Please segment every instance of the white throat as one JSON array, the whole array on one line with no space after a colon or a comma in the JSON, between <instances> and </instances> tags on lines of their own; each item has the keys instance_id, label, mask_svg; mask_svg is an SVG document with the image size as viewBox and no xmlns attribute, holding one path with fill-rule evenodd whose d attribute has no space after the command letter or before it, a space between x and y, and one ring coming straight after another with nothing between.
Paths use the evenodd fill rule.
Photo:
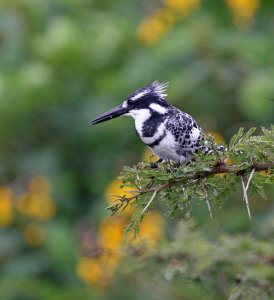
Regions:
<instances>
[{"instance_id":1,"label":"white throat","mask_svg":"<svg viewBox=\"0 0 274 300\"><path fill-rule=\"evenodd\" d=\"M125 115L131 116L135 121L135 127L138 133L140 134L142 133L142 129L144 122L148 120L150 118L151 114L150 110L148 109L139 109L135 110L132 110L130 111L126 114Z\"/></svg>"}]
</instances>

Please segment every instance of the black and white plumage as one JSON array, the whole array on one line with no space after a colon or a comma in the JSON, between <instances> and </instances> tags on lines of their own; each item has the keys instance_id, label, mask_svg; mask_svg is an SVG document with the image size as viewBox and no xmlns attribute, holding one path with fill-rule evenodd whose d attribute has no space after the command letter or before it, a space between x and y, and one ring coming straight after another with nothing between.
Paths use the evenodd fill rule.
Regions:
<instances>
[{"instance_id":1,"label":"black and white plumage","mask_svg":"<svg viewBox=\"0 0 274 300\"><path fill-rule=\"evenodd\" d=\"M181 111L170 104L165 99L166 95L165 92L167 85L155 81L155 82L134 92L127 97L122 104L96 118L90 122L92 125L112 119L122 115L131 116L135 121L135 128L137 133L143 142L161 159L166 160L170 160L177 163L184 163L190 160L194 153L202 147L203 134L202 130L191 116Z\"/></svg>"}]
</instances>

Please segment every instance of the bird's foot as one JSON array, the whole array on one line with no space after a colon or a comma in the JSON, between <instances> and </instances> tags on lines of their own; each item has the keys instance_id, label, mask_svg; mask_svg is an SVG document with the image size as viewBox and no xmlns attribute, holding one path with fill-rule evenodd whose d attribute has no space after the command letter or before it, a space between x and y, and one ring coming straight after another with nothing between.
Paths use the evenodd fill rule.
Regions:
<instances>
[{"instance_id":1,"label":"bird's foot","mask_svg":"<svg viewBox=\"0 0 274 300\"><path fill-rule=\"evenodd\" d=\"M155 161L157 162L151 163L151 168L154 169L158 168L158 163L160 163L164 160L162 159L158 159L160 160Z\"/></svg>"},{"instance_id":2,"label":"bird's foot","mask_svg":"<svg viewBox=\"0 0 274 300\"><path fill-rule=\"evenodd\" d=\"M176 169L183 165L183 163L178 163L180 162L174 164L174 168Z\"/></svg>"}]
</instances>

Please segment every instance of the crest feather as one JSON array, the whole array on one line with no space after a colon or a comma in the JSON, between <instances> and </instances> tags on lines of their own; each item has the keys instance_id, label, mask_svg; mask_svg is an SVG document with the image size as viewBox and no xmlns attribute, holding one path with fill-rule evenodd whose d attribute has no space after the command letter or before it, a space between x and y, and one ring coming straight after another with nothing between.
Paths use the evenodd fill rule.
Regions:
<instances>
[{"instance_id":1,"label":"crest feather","mask_svg":"<svg viewBox=\"0 0 274 300\"><path fill-rule=\"evenodd\" d=\"M168 82L164 83L162 83L158 81L155 81L148 87L151 88L152 92L161 98L164 98L168 95L165 93L169 83Z\"/></svg>"},{"instance_id":2,"label":"crest feather","mask_svg":"<svg viewBox=\"0 0 274 300\"><path fill-rule=\"evenodd\" d=\"M139 100L141 98L149 94L151 94L163 100L167 95L165 92L167 88L168 84L168 82L164 83L162 83L158 81L154 81L149 85L145 87L141 88L134 92L129 95L128 98L129 99L133 101Z\"/></svg>"}]
</instances>

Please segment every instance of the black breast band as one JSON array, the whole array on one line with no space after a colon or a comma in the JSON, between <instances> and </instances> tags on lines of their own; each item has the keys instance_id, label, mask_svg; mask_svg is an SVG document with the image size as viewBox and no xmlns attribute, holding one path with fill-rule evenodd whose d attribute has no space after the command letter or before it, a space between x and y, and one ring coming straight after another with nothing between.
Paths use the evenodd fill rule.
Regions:
<instances>
[{"instance_id":1,"label":"black breast band","mask_svg":"<svg viewBox=\"0 0 274 300\"><path fill-rule=\"evenodd\" d=\"M162 135L152 143L148 144L145 144L148 146L152 148L158 145L159 145L159 143L163 140L166 135L166 131L164 131Z\"/></svg>"}]
</instances>

